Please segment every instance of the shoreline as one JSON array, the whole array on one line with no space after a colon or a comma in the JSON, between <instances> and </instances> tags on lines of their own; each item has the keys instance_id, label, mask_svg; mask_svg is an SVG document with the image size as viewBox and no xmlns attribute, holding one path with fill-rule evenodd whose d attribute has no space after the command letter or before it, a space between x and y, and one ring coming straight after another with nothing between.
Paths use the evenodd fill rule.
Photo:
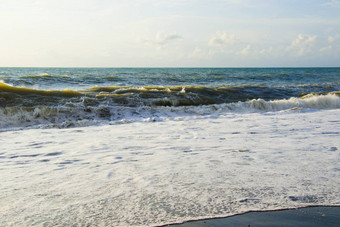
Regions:
<instances>
[{"instance_id":1,"label":"shoreline","mask_svg":"<svg viewBox=\"0 0 340 227\"><path fill-rule=\"evenodd\" d=\"M205 227L240 226L310 226L337 226L340 222L340 205L313 205L308 207L291 208L274 210L254 211L249 211L242 213L224 217L220 217L186 221L181 223L174 223L160 226L194 227Z\"/></svg>"}]
</instances>

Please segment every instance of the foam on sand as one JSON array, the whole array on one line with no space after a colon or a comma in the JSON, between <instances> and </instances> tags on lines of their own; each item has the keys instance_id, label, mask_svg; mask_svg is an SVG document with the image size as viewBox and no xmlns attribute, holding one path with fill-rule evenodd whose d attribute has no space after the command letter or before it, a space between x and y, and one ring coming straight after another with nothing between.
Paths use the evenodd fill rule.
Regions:
<instances>
[{"instance_id":1,"label":"foam on sand","mask_svg":"<svg viewBox=\"0 0 340 227\"><path fill-rule=\"evenodd\" d=\"M221 217L246 212L250 210L268 210L316 205L340 205L340 175L339 108L304 112L296 111L245 113L226 113L222 115L181 116L164 121L132 123L64 129L36 129L0 132L0 179L7 179L0 184L0 218L4 226L60 225L145 226L166 224L204 218Z\"/></svg>"}]
</instances>

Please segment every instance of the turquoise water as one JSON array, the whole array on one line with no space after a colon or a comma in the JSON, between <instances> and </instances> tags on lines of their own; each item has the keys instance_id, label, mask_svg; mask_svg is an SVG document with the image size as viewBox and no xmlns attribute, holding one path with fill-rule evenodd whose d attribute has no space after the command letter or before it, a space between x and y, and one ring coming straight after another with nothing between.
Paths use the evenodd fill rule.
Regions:
<instances>
[{"instance_id":1,"label":"turquoise water","mask_svg":"<svg viewBox=\"0 0 340 227\"><path fill-rule=\"evenodd\" d=\"M245 85L254 86L285 86L308 85L316 84L323 85L331 85L338 84L340 80L340 68L0 68L0 79L15 86L23 86L32 87L37 86L41 89L62 89L66 88L78 90L88 88L95 85L102 86L186 86L192 85L216 87L225 86L241 86Z\"/></svg>"}]
</instances>

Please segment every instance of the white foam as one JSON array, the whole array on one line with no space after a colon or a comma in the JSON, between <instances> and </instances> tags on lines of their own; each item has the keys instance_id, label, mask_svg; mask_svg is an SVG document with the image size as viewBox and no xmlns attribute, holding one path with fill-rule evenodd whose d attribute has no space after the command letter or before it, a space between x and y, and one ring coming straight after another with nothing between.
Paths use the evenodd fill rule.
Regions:
<instances>
[{"instance_id":1,"label":"white foam","mask_svg":"<svg viewBox=\"0 0 340 227\"><path fill-rule=\"evenodd\" d=\"M303 112L297 111L254 113L229 113L213 116L182 116L173 120L141 122L69 129L37 129L2 132L0 138L0 178L4 179L0 185L0 220L4 226L58 225L63 226L80 225L103 226L150 226L170 223L199 218L224 216L251 210L262 210L297 207L311 205L340 205L340 149L339 134L340 128L339 109Z\"/></svg>"}]
</instances>

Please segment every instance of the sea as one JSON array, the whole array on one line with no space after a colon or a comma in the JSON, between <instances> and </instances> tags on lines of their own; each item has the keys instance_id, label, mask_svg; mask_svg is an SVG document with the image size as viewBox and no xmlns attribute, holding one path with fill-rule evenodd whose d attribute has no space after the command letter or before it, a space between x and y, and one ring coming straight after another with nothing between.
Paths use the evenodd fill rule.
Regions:
<instances>
[{"instance_id":1,"label":"sea","mask_svg":"<svg viewBox=\"0 0 340 227\"><path fill-rule=\"evenodd\" d=\"M250 211L260 211L315 206L340 206L340 68L0 68L0 226L159 226L209 218L225 217Z\"/></svg>"}]
</instances>

